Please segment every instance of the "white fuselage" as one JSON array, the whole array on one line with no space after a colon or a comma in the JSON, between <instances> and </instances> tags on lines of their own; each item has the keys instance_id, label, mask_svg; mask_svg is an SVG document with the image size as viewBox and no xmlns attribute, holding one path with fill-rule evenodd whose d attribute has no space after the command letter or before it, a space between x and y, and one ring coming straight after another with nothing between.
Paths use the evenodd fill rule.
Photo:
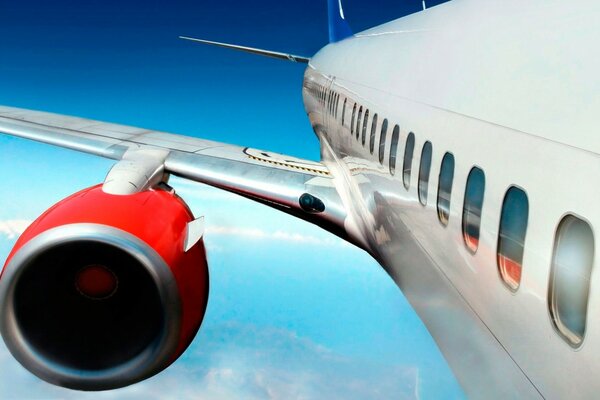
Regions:
<instances>
[{"instance_id":1,"label":"white fuselage","mask_svg":"<svg viewBox=\"0 0 600 400\"><path fill-rule=\"evenodd\" d=\"M376 257L400 287L430 331L468 395L476 397L593 398L600 387L595 375L600 363L600 269L597 257L593 258L584 337L575 345L564 339L553 322L549 297L558 223L568 214L585 221L594 232L600 224L598 177L600 173L600 91L599 82L600 60L596 49L600 35L600 6L588 0L573 5L563 1L526 2L456 0L381 26L326 47L313 57L306 71L303 92L308 116L321 142L323 162L336 172L343 200L352 217L347 229ZM513 186L526 192L529 208L519 288L510 288L499 273L497 258L499 227L505 194ZM477 251L473 252L466 246L463 229L463 211L468 174L476 166L486 175ZM437 211L438 189L441 160L448 151L455 158L448 225L441 224ZM418 187L422 149L428 140L432 147L431 171L424 183L429 192L424 206L419 199ZM403 183L403 168L407 138L412 131L415 141L408 190ZM392 131L398 124L399 134L394 175L390 169ZM383 119L389 121L384 145L380 141ZM377 114L372 153L370 141L373 115ZM362 107L358 138L355 130ZM383 160L379 160L379 147L383 145ZM596 233L593 247L600 249Z\"/></svg>"}]
</instances>

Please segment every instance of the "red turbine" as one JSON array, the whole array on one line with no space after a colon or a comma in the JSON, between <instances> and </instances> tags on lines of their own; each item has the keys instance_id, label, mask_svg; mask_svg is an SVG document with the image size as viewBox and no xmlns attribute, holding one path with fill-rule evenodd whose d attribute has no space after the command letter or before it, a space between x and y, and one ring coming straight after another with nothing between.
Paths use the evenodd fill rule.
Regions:
<instances>
[{"instance_id":1,"label":"red turbine","mask_svg":"<svg viewBox=\"0 0 600 400\"><path fill-rule=\"evenodd\" d=\"M75 194L53 206L36 220L21 236L6 261L0 281L0 329L10 351L28 369L41 378L55 384L81 390L102 390L120 387L140 381L161 371L178 358L192 341L202 321L208 298L208 269L202 239L188 250L188 225L194 218L186 204L170 190L154 189L131 195L113 195L105 193L99 185Z\"/></svg>"}]
</instances>

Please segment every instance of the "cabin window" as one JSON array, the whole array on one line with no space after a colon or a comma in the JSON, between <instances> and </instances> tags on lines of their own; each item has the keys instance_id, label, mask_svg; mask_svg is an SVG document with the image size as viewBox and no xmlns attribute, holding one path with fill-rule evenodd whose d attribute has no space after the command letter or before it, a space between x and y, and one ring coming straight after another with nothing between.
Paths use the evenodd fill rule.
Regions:
<instances>
[{"instance_id":1,"label":"cabin window","mask_svg":"<svg viewBox=\"0 0 600 400\"><path fill-rule=\"evenodd\" d=\"M374 151L375 138L377 121L378 119L378 115L379 114L375 113L372 121L370 133L370 140L369 144L370 154L372 155Z\"/></svg>"},{"instance_id":2,"label":"cabin window","mask_svg":"<svg viewBox=\"0 0 600 400\"><path fill-rule=\"evenodd\" d=\"M337 95L334 91L333 94L331 97L331 106L329 107L331 112L332 117L335 110L335 100L337 97Z\"/></svg>"},{"instance_id":3,"label":"cabin window","mask_svg":"<svg viewBox=\"0 0 600 400\"><path fill-rule=\"evenodd\" d=\"M338 94L336 94L335 109L335 113L334 111L335 117L337 119L339 107L340 99L340 95Z\"/></svg>"},{"instance_id":4,"label":"cabin window","mask_svg":"<svg viewBox=\"0 0 600 400\"><path fill-rule=\"evenodd\" d=\"M357 106L357 104L355 103L353 107L351 118L350 131L351 135L355 134L354 133L354 125L356 112Z\"/></svg>"},{"instance_id":5,"label":"cabin window","mask_svg":"<svg viewBox=\"0 0 600 400\"><path fill-rule=\"evenodd\" d=\"M335 97L335 92L332 92L332 94L330 98L330 104L329 108L330 114L333 114L333 110Z\"/></svg>"},{"instance_id":6,"label":"cabin window","mask_svg":"<svg viewBox=\"0 0 600 400\"><path fill-rule=\"evenodd\" d=\"M403 181L404 187L408 190L410 186L411 171L414 148L415 142L414 133L410 132L407 138L407 140L404 154L403 169Z\"/></svg>"},{"instance_id":7,"label":"cabin window","mask_svg":"<svg viewBox=\"0 0 600 400\"><path fill-rule=\"evenodd\" d=\"M369 115L369 111L368 108L365 112L365 115L362 128L362 143L363 147L364 147L366 139L366 133L368 122Z\"/></svg>"},{"instance_id":8,"label":"cabin window","mask_svg":"<svg viewBox=\"0 0 600 400\"><path fill-rule=\"evenodd\" d=\"M384 119L381 127L379 145L379 160L380 164L383 164L385 148L386 139L388 124L388 120Z\"/></svg>"},{"instance_id":9,"label":"cabin window","mask_svg":"<svg viewBox=\"0 0 600 400\"><path fill-rule=\"evenodd\" d=\"M497 262L500 274L504 281L511 290L516 291L520 285L525 238L528 224L528 214L529 210L528 197L524 191L516 187L510 187L505 195L503 203L499 229L498 243Z\"/></svg>"},{"instance_id":10,"label":"cabin window","mask_svg":"<svg viewBox=\"0 0 600 400\"><path fill-rule=\"evenodd\" d=\"M448 224L450 213L450 204L451 196L454 174L455 162L453 154L446 152L441 163L438 186L438 192L437 207L438 217L441 223L445 226Z\"/></svg>"},{"instance_id":11,"label":"cabin window","mask_svg":"<svg viewBox=\"0 0 600 400\"><path fill-rule=\"evenodd\" d=\"M335 112L335 107L337 100L337 93L334 92L332 96L331 109L331 113L333 117Z\"/></svg>"},{"instance_id":12,"label":"cabin window","mask_svg":"<svg viewBox=\"0 0 600 400\"><path fill-rule=\"evenodd\" d=\"M343 104L341 119L341 123L343 127L344 126L345 120L345 114L346 110L347 98L345 98Z\"/></svg>"},{"instance_id":13,"label":"cabin window","mask_svg":"<svg viewBox=\"0 0 600 400\"><path fill-rule=\"evenodd\" d=\"M473 167L468 175L465 193L463 212L463 218L462 225L464 241L468 249L472 251L473 253L477 251L479 242L481 218L485 187L485 176L483 171L477 167Z\"/></svg>"},{"instance_id":14,"label":"cabin window","mask_svg":"<svg viewBox=\"0 0 600 400\"><path fill-rule=\"evenodd\" d=\"M396 157L399 138L399 126L395 125L393 129L392 137L391 142L389 158L389 169L391 174L394 175L395 173L396 161Z\"/></svg>"},{"instance_id":15,"label":"cabin window","mask_svg":"<svg viewBox=\"0 0 600 400\"><path fill-rule=\"evenodd\" d=\"M594 257L594 239L592 230L588 223L572 215L568 215L563 218L558 227L555 237L548 300L552 321L561 336L573 347L580 347L585 334L588 303L590 288L590 280Z\"/></svg>"},{"instance_id":16,"label":"cabin window","mask_svg":"<svg viewBox=\"0 0 600 400\"><path fill-rule=\"evenodd\" d=\"M432 154L432 143L428 141L423 145L420 163L419 178L418 190L419 200L423 206L427 204L428 188L429 179L431 166Z\"/></svg>"},{"instance_id":17,"label":"cabin window","mask_svg":"<svg viewBox=\"0 0 600 400\"><path fill-rule=\"evenodd\" d=\"M359 108L356 126L355 129L356 138L357 140L359 139L361 123L363 108L361 105Z\"/></svg>"}]
</instances>

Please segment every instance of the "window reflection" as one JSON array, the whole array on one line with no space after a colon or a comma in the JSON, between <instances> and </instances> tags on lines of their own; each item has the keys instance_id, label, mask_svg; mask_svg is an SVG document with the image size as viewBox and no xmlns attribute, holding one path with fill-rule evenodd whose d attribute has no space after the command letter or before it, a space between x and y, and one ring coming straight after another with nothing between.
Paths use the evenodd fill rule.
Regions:
<instances>
[{"instance_id":1,"label":"window reflection","mask_svg":"<svg viewBox=\"0 0 600 400\"><path fill-rule=\"evenodd\" d=\"M388 120L386 119L385 118L382 124L380 133L379 150L379 160L380 164L383 164L385 149L386 139L388 124Z\"/></svg>"},{"instance_id":2,"label":"window reflection","mask_svg":"<svg viewBox=\"0 0 600 400\"><path fill-rule=\"evenodd\" d=\"M351 136L352 135L354 134L354 127L356 112L357 106L356 102L353 107L351 118L350 129Z\"/></svg>"},{"instance_id":3,"label":"window reflection","mask_svg":"<svg viewBox=\"0 0 600 400\"><path fill-rule=\"evenodd\" d=\"M370 135L370 140L369 144L370 154L373 154L374 150L375 139L376 129L378 118L378 117L377 113L375 113L372 121Z\"/></svg>"},{"instance_id":4,"label":"window reflection","mask_svg":"<svg viewBox=\"0 0 600 400\"><path fill-rule=\"evenodd\" d=\"M527 231L529 206L527 196L524 191L516 187L510 187L506 193L503 203L502 211L499 230L497 262L501 276L506 284L514 291L518 288L520 283L526 231Z\"/></svg>"},{"instance_id":5,"label":"window reflection","mask_svg":"<svg viewBox=\"0 0 600 400\"><path fill-rule=\"evenodd\" d=\"M395 173L396 160L396 156L399 138L399 126L395 125L393 130L390 149L389 160L389 169L391 174L394 175Z\"/></svg>"},{"instance_id":6,"label":"window reflection","mask_svg":"<svg viewBox=\"0 0 600 400\"><path fill-rule=\"evenodd\" d=\"M432 152L432 146L431 142L427 141L424 145L422 151L420 164L418 192L420 204L427 205L428 185L431 166Z\"/></svg>"},{"instance_id":7,"label":"window reflection","mask_svg":"<svg viewBox=\"0 0 600 400\"><path fill-rule=\"evenodd\" d=\"M554 325L571 346L578 347L583 340L586 328L587 310L590 287L590 280L594 256L594 239L592 230L586 222L572 215L567 215L561 222L556 232L548 300L551 314Z\"/></svg>"},{"instance_id":8,"label":"window reflection","mask_svg":"<svg viewBox=\"0 0 600 400\"><path fill-rule=\"evenodd\" d=\"M442 160L439 177L437 206L438 218L443 225L447 225L449 220L450 210L450 203L454 173L455 160L453 154L446 152Z\"/></svg>"},{"instance_id":9,"label":"window reflection","mask_svg":"<svg viewBox=\"0 0 600 400\"><path fill-rule=\"evenodd\" d=\"M403 181L404 187L408 190L410 186L410 182L412 163L415 141L414 135L411 131L407 138L407 140L404 154L403 171Z\"/></svg>"},{"instance_id":10,"label":"window reflection","mask_svg":"<svg viewBox=\"0 0 600 400\"><path fill-rule=\"evenodd\" d=\"M362 131L362 143L363 147L364 147L366 139L366 132L368 123L369 115L369 111L368 108L365 112L364 121L363 120Z\"/></svg>"},{"instance_id":11,"label":"window reflection","mask_svg":"<svg viewBox=\"0 0 600 400\"><path fill-rule=\"evenodd\" d=\"M356 137L357 141L359 139L361 123L363 108L364 107L360 106L359 109L358 113L356 126L355 129Z\"/></svg>"},{"instance_id":12,"label":"window reflection","mask_svg":"<svg viewBox=\"0 0 600 400\"><path fill-rule=\"evenodd\" d=\"M477 167L473 167L470 172L467 180L463 211L463 234L465 243L471 251L476 252L479 242L482 207L484 198L485 182L485 177L483 171Z\"/></svg>"}]
</instances>

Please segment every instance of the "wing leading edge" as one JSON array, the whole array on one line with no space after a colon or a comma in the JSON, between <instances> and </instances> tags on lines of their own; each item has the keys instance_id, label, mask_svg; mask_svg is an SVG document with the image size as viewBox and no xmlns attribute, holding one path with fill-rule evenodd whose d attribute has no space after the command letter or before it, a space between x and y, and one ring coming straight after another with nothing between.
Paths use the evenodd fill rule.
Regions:
<instances>
[{"instance_id":1,"label":"wing leading edge","mask_svg":"<svg viewBox=\"0 0 600 400\"><path fill-rule=\"evenodd\" d=\"M10 135L20 137L121 161L128 161L134 153L161 154L156 160L167 175L171 174L226 190L267 205L317 225L348 241L357 244L347 233L344 227L347 213L334 184L334 177L324 164L259 150L220 143L191 137L62 115L0 106L0 132Z\"/></svg>"}]
</instances>

